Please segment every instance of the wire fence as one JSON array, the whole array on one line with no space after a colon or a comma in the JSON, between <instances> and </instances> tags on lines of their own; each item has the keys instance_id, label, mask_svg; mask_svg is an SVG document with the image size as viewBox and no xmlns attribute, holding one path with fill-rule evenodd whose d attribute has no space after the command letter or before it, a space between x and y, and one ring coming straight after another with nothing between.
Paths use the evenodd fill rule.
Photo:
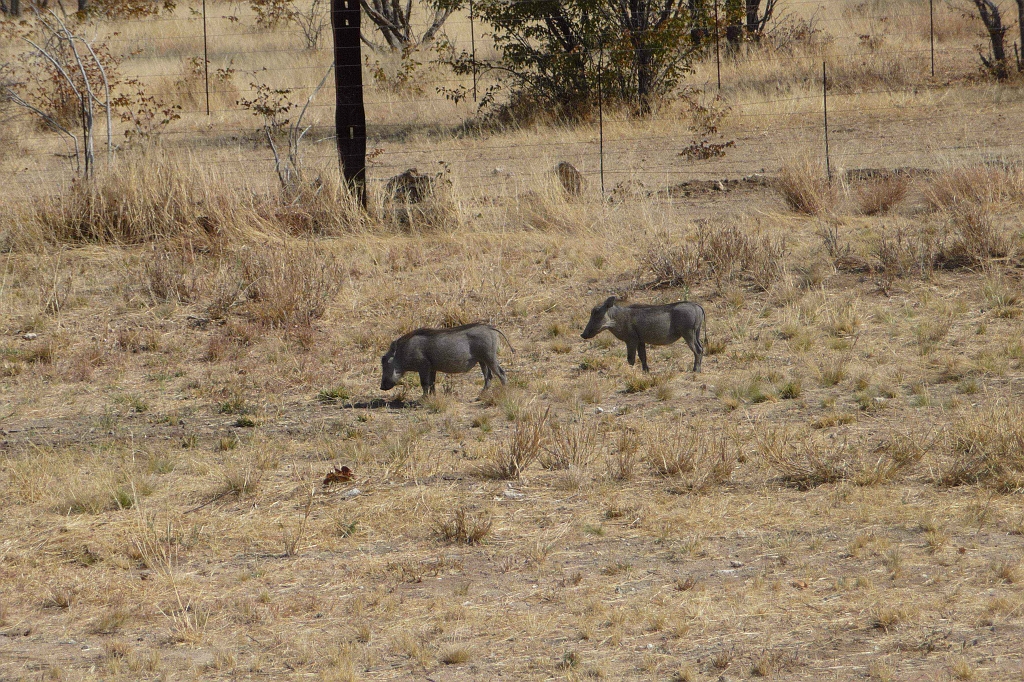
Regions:
<instances>
[{"instance_id":1,"label":"wire fence","mask_svg":"<svg viewBox=\"0 0 1024 682\"><path fill-rule=\"evenodd\" d=\"M619 108L599 110L584 124L486 133L466 125L477 113L472 102L446 100L445 89L468 85L470 80L424 58L399 76L392 55L379 55L365 48L365 80L370 183L379 183L411 167L430 172L444 170L462 189L478 194L518 192L563 159L575 164L593 187L612 188L630 182L658 188L691 180L769 174L794 161L794 151L837 168L928 166L1018 159L1021 145L1013 142L1005 105L985 104L984 89L992 86L979 77L980 25L965 29L965 15L946 6L885 12L872 5L817 18L814 11L822 3L794 0L785 4L787 12L805 10L803 39L726 49L723 38L721 91L714 78L714 50L706 51L687 81L710 97L720 93L728 110L718 140L735 142L721 157L697 161L682 152L708 133L693 129L681 107L667 106L640 120ZM271 31L244 28L233 15L218 16L206 33L207 59L203 55L203 19L192 14L140 19L102 41L111 53L127 55L119 68L181 117L158 130L162 147L186 151L194 161L228 177L273 179L275 158L259 131L262 122L244 103L264 84L283 92L292 109L280 115L293 120L308 97L308 133L300 155L306 164L335 162L333 121L334 83L315 92L332 59L328 45L311 50L302 31L287 26ZM52 131L22 127L15 158L0 158L16 185L46 189L70 178L69 164ZM454 43L464 42L471 28L469 16L452 16L444 27ZM976 106L947 86L954 79L982 98ZM486 31L477 17L473 40L484 55ZM825 86L822 63L827 82L829 159L825 159ZM205 101L205 84L197 68L208 67L209 106ZM102 157L104 143L97 128L97 157ZM101 41L102 25L89 38ZM492 81L482 74L481 88Z\"/></svg>"}]
</instances>

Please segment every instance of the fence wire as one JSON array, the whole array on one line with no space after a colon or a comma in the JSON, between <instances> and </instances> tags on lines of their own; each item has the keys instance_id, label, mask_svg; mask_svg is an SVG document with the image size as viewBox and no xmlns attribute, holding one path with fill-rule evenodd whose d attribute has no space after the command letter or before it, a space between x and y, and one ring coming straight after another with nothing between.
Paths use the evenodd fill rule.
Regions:
<instances>
[{"instance_id":1,"label":"fence wire","mask_svg":"<svg viewBox=\"0 0 1024 682\"><path fill-rule=\"evenodd\" d=\"M822 93L813 91L822 59L829 71L829 122L833 164L845 169L876 162L891 167L1018 159L1023 145L1005 141L995 117L987 129L983 122L999 113L975 110L948 92L948 80L978 78L978 46L940 42L934 50L938 78L931 78L929 35L913 28L915 20L928 24L927 3L922 11L868 12L821 18L813 14L821 2L793 0L786 9L810 11L805 23L819 35L820 44L800 54L769 45L723 51L722 106L728 108L722 133L711 141L734 143L721 158L695 162L682 152L708 135L689 127L679 107L665 107L642 119L631 118L621 107L597 112L585 123L553 127L535 136L526 131L482 132L467 125L478 114L471 101L446 100L445 90L470 84L429 59L412 67L409 82L399 83L377 61L395 59L366 49L365 93L369 150L376 150L368 165L368 181L377 184L411 167L430 172L443 168L461 188L477 193L519 191L561 159L573 162L595 187L632 181L661 187L696 179L738 177L773 172L794 160L793 153L779 149L779 139L790 139L810 158L824 155ZM229 21L232 29L208 31L209 115L199 72L204 63L202 19L195 16L162 16L115 24L124 30L102 41L113 54L122 48L130 54L119 68L180 117L159 130L159 143L167 150L185 150L196 164L216 168L224 177L273 179L275 159L260 133L262 122L246 104L266 85L282 92L293 107L279 116L291 122L330 65L331 49L303 46L303 32L287 26L273 31L242 30L225 14L217 22ZM57 188L71 177L70 165L56 135L37 126L18 133L16 162L0 157L16 185L36 189ZM309 130L300 153L304 164L327 164L337 160L331 123L335 87L329 82L308 105ZM182 68L130 74L134 52L162 63L177 58ZM772 94L773 73L808 73L801 92L788 92L780 81ZM954 140L910 133L910 129L934 130L944 125L962 128ZM469 16L452 16L444 30L459 34L469 31ZM718 92L709 75L700 83L695 72L688 80L711 98ZM874 34L845 35L854 23L878 27ZM99 116L94 134L98 162L105 151ZM708 51L696 71L714 66L714 51ZM132 37L131 31L154 31L158 35ZM493 82L482 72L480 91ZM486 33L477 19L477 39ZM604 125L603 147L597 129Z\"/></svg>"}]
</instances>

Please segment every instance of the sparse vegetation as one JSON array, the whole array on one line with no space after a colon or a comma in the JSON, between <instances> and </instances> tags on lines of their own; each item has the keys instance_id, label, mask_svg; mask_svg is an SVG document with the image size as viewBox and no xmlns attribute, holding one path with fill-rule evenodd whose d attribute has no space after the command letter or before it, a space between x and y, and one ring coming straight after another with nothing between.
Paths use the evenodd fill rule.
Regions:
<instances>
[{"instance_id":1,"label":"sparse vegetation","mask_svg":"<svg viewBox=\"0 0 1024 682\"><path fill-rule=\"evenodd\" d=\"M937 78L929 79L926 3L897 0L780 3L776 21L749 32L738 2L721 2L722 94L705 113L689 106L716 94L709 1L681 35L695 71L639 121L615 91L610 64L625 34L569 52L603 93L604 193L600 192L597 112L581 106L576 124L550 121L552 109L507 99L491 75L477 72L479 109L467 100L472 76L451 73L428 42L412 52L370 54L364 96L371 135L366 212L337 173L330 96L325 89L308 108L294 159L284 140L330 58L314 24L327 8L310 0L264 4L266 21L247 3L209 4L211 117L205 115L198 4L128 17L137 0L95 0L72 30L112 50L128 118L115 111L109 168L103 115L96 109L92 178L76 177L73 147L3 100L0 110L0 412L0 679L324 678L623 679L1008 679L1019 674L1024 470L1020 407L1024 182L1017 148L993 135L1019 122L1015 72L1007 85L976 69L979 21L936 2ZM482 321L500 326L517 352L500 349L509 383L479 392L480 372L440 378L436 396L414 401L416 377L382 394L379 361L390 340L414 328ZM692 374L686 345L648 346L653 375L626 364L623 344L609 334L580 341L590 307L613 294L632 303L700 302L707 314L704 371ZM24 86L21 35L34 21L0 21L0 88ZM434 185L421 203L384 190L388 178L415 164ZM466 8L455 6L434 46L470 49ZM832 179L826 180L821 141L821 61L828 62ZM566 191L552 169L563 160L580 169L579 193ZM475 16L477 56L494 57L490 28ZM464 95L457 103L434 94L439 83ZM277 175L270 142L292 173ZM49 89L54 104L79 100Z\"/></svg>"}]
</instances>

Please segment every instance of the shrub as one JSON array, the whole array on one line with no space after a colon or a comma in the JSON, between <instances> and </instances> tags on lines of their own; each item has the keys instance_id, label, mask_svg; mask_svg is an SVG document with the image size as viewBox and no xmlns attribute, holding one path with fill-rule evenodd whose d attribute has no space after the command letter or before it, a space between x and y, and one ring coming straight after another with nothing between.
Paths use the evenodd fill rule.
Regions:
<instances>
[{"instance_id":1,"label":"shrub","mask_svg":"<svg viewBox=\"0 0 1024 682\"><path fill-rule=\"evenodd\" d=\"M838 199L834 188L826 177L822 169L808 161L804 161L791 165L784 166L772 184L792 210L807 215L821 215L831 210L836 204Z\"/></svg>"},{"instance_id":2,"label":"shrub","mask_svg":"<svg viewBox=\"0 0 1024 682\"><path fill-rule=\"evenodd\" d=\"M866 215L875 215L889 212L906 198L910 187L910 180L904 175L890 175L879 179L870 180L859 189L856 196L859 210Z\"/></svg>"},{"instance_id":3,"label":"shrub","mask_svg":"<svg viewBox=\"0 0 1024 682\"><path fill-rule=\"evenodd\" d=\"M509 3L502 0L483 0L476 4L476 13L492 30L497 59L475 60L468 52L457 53L449 42L442 58L459 74L469 74L480 70L491 71L510 84L512 93L507 112L532 119L540 112L549 112L558 119L577 120L586 118L597 99L599 77L607 98L624 103L637 115L648 115L657 102L672 92L700 47L689 40L688 7L680 0L634 7L632 13L607 0L570 0L566 2ZM445 91L451 99L460 100L467 95L465 88ZM484 103L494 103L494 90L485 95Z\"/></svg>"},{"instance_id":4,"label":"shrub","mask_svg":"<svg viewBox=\"0 0 1024 682\"><path fill-rule=\"evenodd\" d=\"M316 246L293 246L284 245L260 250L247 249L238 254L242 280L248 283L245 289L247 311L254 321L271 327L284 328L310 325L324 316L328 306L339 289L338 267L332 253Z\"/></svg>"},{"instance_id":5,"label":"shrub","mask_svg":"<svg viewBox=\"0 0 1024 682\"><path fill-rule=\"evenodd\" d=\"M490 460L481 467L481 474L489 478L504 479L518 479L527 468L539 458L544 440L544 431L549 411L545 411L543 417L523 416L514 423L511 434L502 445L492 452Z\"/></svg>"},{"instance_id":6,"label":"shrub","mask_svg":"<svg viewBox=\"0 0 1024 682\"><path fill-rule=\"evenodd\" d=\"M953 425L947 438L946 447L953 458L940 472L936 482L942 487L979 484L1006 492L1021 490L1024 486L1024 415L1019 408L1010 408L1005 410L975 415L963 419Z\"/></svg>"},{"instance_id":7,"label":"shrub","mask_svg":"<svg viewBox=\"0 0 1024 682\"><path fill-rule=\"evenodd\" d=\"M484 510L473 510L461 505L446 515L436 518L434 524L435 533L446 542L474 545L480 544L491 531L493 523L490 513Z\"/></svg>"}]
</instances>

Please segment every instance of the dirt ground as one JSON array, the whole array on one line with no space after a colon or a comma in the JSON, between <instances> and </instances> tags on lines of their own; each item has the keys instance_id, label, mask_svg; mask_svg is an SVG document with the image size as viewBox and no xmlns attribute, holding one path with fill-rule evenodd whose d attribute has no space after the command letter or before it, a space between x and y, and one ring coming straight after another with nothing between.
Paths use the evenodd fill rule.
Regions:
<instances>
[{"instance_id":1,"label":"dirt ground","mask_svg":"<svg viewBox=\"0 0 1024 682\"><path fill-rule=\"evenodd\" d=\"M587 233L528 232L325 240L346 266L342 291L310 337L247 328L243 314L206 322L200 306L141 303L130 279L146 251L92 247L6 256L9 320L4 343L0 675L5 679L167 678L512 679L1018 679L1021 675L1023 512L1019 497L981 485L939 485L953 453L947 437L975 420L988 424L1019 417L1022 383L1018 303L997 314L982 292L995 275L955 271L902 281L885 295L873 274L799 269L817 257L816 220L787 216L775 191L748 182L722 189L697 184L677 191L691 195L655 204L669 225L738 206L792 236L791 269L812 282L764 291L706 283L687 293L707 308L709 339L721 343L698 376L688 372L692 354L682 344L651 351L654 384L627 366L620 342L579 340L590 307L611 291L629 290L647 234L614 234L614 220ZM379 389L379 356L388 340L412 323L487 311L518 351L501 353L512 382L504 392L482 394L475 374L445 379L438 399L420 404L415 379L392 404ZM770 464L772 438L872 463L903 437L918 449L913 466L877 483L851 475L801 489ZM496 480L485 472L520 427L546 418L548 454L516 480ZM727 475L703 487L686 473L660 474L658 456L716 443L735 460ZM554 426L584 438L569 469L553 469ZM33 312L69 272L72 301L57 314ZM921 326L936 318L949 324L934 347L923 351ZM323 487L324 474L342 463L354 469L354 480ZM633 300L675 300L687 291L634 291ZM823 375L837 356L846 370L835 384ZM779 386L795 379L803 387L787 399ZM1019 274L1010 268L999 280L1019 288Z\"/></svg>"}]
</instances>

